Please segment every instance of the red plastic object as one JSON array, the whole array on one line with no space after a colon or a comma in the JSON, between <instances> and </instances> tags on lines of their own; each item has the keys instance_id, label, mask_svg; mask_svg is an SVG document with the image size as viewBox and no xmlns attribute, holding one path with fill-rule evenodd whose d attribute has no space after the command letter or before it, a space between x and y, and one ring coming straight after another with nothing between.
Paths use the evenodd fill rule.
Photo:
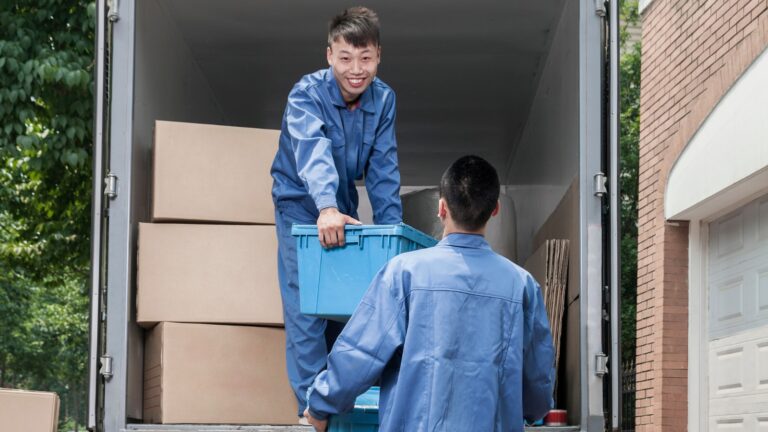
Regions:
<instances>
[{"instance_id":1,"label":"red plastic object","mask_svg":"<svg viewBox=\"0 0 768 432\"><path fill-rule=\"evenodd\" d=\"M544 421L545 426L567 426L567 410L554 409L549 411L549 413L545 416Z\"/></svg>"}]
</instances>

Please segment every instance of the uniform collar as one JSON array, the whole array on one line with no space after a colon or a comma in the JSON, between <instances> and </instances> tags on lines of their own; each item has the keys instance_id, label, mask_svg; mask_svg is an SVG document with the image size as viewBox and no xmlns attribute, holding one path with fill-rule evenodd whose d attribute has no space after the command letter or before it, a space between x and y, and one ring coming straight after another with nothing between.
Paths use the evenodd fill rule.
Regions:
<instances>
[{"instance_id":1,"label":"uniform collar","mask_svg":"<svg viewBox=\"0 0 768 432\"><path fill-rule=\"evenodd\" d=\"M489 245L483 236L478 234L451 233L443 238L439 243L439 245L443 245L468 248L483 248L490 249Z\"/></svg>"},{"instance_id":2,"label":"uniform collar","mask_svg":"<svg viewBox=\"0 0 768 432\"><path fill-rule=\"evenodd\" d=\"M330 95L331 95L332 102L335 106L346 109L347 104L344 100L339 86L333 73L332 67L329 67L326 74L326 81ZM375 108L373 98L373 92L372 88L374 83L372 82L360 98L360 105L358 109L361 109L369 113L375 113Z\"/></svg>"}]
</instances>

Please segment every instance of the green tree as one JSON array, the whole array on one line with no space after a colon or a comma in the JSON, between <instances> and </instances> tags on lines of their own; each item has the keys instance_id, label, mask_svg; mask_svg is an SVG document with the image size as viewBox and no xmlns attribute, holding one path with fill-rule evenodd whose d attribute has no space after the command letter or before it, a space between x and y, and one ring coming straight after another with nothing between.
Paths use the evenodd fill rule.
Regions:
<instances>
[{"instance_id":1,"label":"green tree","mask_svg":"<svg viewBox=\"0 0 768 432\"><path fill-rule=\"evenodd\" d=\"M620 154L620 189L621 223L621 275L620 279L622 300L621 322L622 326L622 357L624 361L632 360L635 355L637 264L637 203L638 191L640 76L640 60L641 46L639 42L631 42L627 27L638 23L638 9L637 0L626 0L621 3L621 15L622 27L620 37L621 46L620 67Z\"/></svg>"},{"instance_id":2,"label":"green tree","mask_svg":"<svg viewBox=\"0 0 768 432\"><path fill-rule=\"evenodd\" d=\"M92 128L95 4L89 1L38 0L34 1L1 1L0 14L0 327L0 386L51 390L61 394L62 412L70 423L84 422L85 412L88 324L88 295Z\"/></svg>"}]
</instances>

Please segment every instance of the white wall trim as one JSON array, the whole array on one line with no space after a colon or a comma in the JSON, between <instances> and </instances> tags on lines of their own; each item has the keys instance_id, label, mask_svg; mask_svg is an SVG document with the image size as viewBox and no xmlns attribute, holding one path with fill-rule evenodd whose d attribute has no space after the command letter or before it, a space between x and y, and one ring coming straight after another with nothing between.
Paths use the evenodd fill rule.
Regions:
<instances>
[{"instance_id":1,"label":"white wall trim","mask_svg":"<svg viewBox=\"0 0 768 432\"><path fill-rule=\"evenodd\" d=\"M706 432L708 428L708 401L709 397L707 337L708 317L707 272L708 248L708 237L709 225L698 220L691 220L689 226L689 257L688 354L688 430Z\"/></svg>"},{"instance_id":2,"label":"white wall trim","mask_svg":"<svg viewBox=\"0 0 768 432\"><path fill-rule=\"evenodd\" d=\"M764 51L752 64L721 99L688 143L671 170L665 192L665 218L670 219L703 219L716 209L735 206L744 196L760 196L768 189L768 121L768 109L764 102L768 97L768 51Z\"/></svg>"},{"instance_id":3,"label":"white wall trim","mask_svg":"<svg viewBox=\"0 0 768 432\"><path fill-rule=\"evenodd\" d=\"M639 0L638 5L638 11L641 16L648 6L649 7L653 0Z\"/></svg>"}]
</instances>

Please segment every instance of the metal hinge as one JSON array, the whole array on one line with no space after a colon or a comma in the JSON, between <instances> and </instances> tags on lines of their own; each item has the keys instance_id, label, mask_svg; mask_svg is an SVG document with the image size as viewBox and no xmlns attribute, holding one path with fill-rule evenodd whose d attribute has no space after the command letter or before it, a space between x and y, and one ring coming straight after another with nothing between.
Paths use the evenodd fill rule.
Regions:
<instances>
[{"instance_id":1,"label":"metal hinge","mask_svg":"<svg viewBox=\"0 0 768 432\"><path fill-rule=\"evenodd\" d=\"M605 1L603 0L595 0L595 3L596 13L599 17L603 18L606 16L606 12Z\"/></svg>"},{"instance_id":2,"label":"metal hinge","mask_svg":"<svg viewBox=\"0 0 768 432\"><path fill-rule=\"evenodd\" d=\"M113 199L117 197L117 183L118 177L112 173L108 173L105 177L104 181L105 185L104 194L108 199Z\"/></svg>"},{"instance_id":3,"label":"metal hinge","mask_svg":"<svg viewBox=\"0 0 768 432\"><path fill-rule=\"evenodd\" d=\"M112 357L108 356L103 356L100 358L101 362L101 367L99 373L103 376L106 381L110 380L113 375L112 364Z\"/></svg>"},{"instance_id":4,"label":"metal hinge","mask_svg":"<svg viewBox=\"0 0 768 432\"><path fill-rule=\"evenodd\" d=\"M607 178L604 173L600 172L594 175L594 195L597 197L602 197L606 195L607 191L606 185L607 181Z\"/></svg>"},{"instance_id":5,"label":"metal hinge","mask_svg":"<svg viewBox=\"0 0 768 432\"><path fill-rule=\"evenodd\" d=\"M119 20L119 0L108 0L108 14L107 16L109 21L114 23L115 22Z\"/></svg>"},{"instance_id":6,"label":"metal hinge","mask_svg":"<svg viewBox=\"0 0 768 432\"><path fill-rule=\"evenodd\" d=\"M598 377L602 377L609 372L608 367L608 362L609 356L603 353L598 353L595 357L595 369L596 367L595 373Z\"/></svg>"}]
</instances>

